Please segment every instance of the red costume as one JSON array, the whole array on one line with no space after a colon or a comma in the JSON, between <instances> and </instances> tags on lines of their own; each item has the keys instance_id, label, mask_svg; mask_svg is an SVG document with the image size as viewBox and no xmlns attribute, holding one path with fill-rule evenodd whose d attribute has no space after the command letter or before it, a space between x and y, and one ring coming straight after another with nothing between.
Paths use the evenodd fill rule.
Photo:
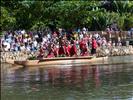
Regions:
<instances>
[{"instance_id":1,"label":"red costume","mask_svg":"<svg viewBox=\"0 0 133 100\"><path fill-rule=\"evenodd\" d=\"M97 48L97 43L95 39L93 39L92 42L92 48L95 49Z\"/></svg>"},{"instance_id":2,"label":"red costume","mask_svg":"<svg viewBox=\"0 0 133 100\"><path fill-rule=\"evenodd\" d=\"M91 54L96 54L97 43L95 39L93 39L92 42L92 47Z\"/></svg>"},{"instance_id":3,"label":"red costume","mask_svg":"<svg viewBox=\"0 0 133 100\"><path fill-rule=\"evenodd\" d=\"M54 47L51 47L50 51L47 57L51 58L52 57L57 57L58 55L58 48L55 47L57 46L52 46Z\"/></svg>"},{"instance_id":4,"label":"red costume","mask_svg":"<svg viewBox=\"0 0 133 100\"><path fill-rule=\"evenodd\" d=\"M54 55L54 51L55 50L51 49L48 54L47 57L47 58L51 58L56 57Z\"/></svg>"},{"instance_id":5,"label":"red costume","mask_svg":"<svg viewBox=\"0 0 133 100\"><path fill-rule=\"evenodd\" d=\"M85 41L81 41L80 43L80 47L81 53L80 52L81 56L83 56L88 55L87 51L87 47Z\"/></svg>"},{"instance_id":6,"label":"red costume","mask_svg":"<svg viewBox=\"0 0 133 100\"><path fill-rule=\"evenodd\" d=\"M68 45L66 48L66 55L69 56L70 56L71 45Z\"/></svg>"},{"instance_id":7,"label":"red costume","mask_svg":"<svg viewBox=\"0 0 133 100\"><path fill-rule=\"evenodd\" d=\"M65 55L66 53L66 48L65 50L66 46L62 46L60 47L59 48L59 55Z\"/></svg>"},{"instance_id":8,"label":"red costume","mask_svg":"<svg viewBox=\"0 0 133 100\"><path fill-rule=\"evenodd\" d=\"M75 44L73 44L70 50L70 56L72 56L77 55L77 49Z\"/></svg>"},{"instance_id":9,"label":"red costume","mask_svg":"<svg viewBox=\"0 0 133 100\"><path fill-rule=\"evenodd\" d=\"M41 58L44 56L44 51L42 47L41 47L39 51L39 53L38 57Z\"/></svg>"},{"instance_id":10,"label":"red costume","mask_svg":"<svg viewBox=\"0 0 133 100\"><path fill-rule=\"evenodd\" d=\"M54 56L57 57L58 55L58 48L54 47L53 50Z\"/></svg>"}]
</instances>

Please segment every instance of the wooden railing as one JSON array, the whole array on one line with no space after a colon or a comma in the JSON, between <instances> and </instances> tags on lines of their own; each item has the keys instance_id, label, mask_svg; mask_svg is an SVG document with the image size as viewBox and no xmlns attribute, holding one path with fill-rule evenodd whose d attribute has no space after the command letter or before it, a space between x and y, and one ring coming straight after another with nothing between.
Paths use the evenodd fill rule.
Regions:
<instances>
[{"instance_id":1,"label":"wooden railing","mask_svg":"<svg viewBox=\"0 0 133 100\"><path fill-rule=\"evenodd\" d=\"M89 31L88 34L100 33L99 34L101 35L99 36L106 37L107 40L111 40L109 39L114 40L118 40L119 37L122 41L123 40L130 38L133 39L133 32L130 37L128 34L128 31L114 31L109 33L105 31ZM111 35L111 36L108 35L112 34Z\"/></svg>"}]
</instances>

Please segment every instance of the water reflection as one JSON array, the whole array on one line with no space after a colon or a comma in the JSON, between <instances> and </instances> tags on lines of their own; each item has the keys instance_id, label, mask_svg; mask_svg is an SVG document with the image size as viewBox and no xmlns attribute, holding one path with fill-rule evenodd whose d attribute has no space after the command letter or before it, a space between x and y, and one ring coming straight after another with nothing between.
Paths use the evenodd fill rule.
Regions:
<instances>
[{"instance_id":1,"label":"water reflection","mask_svg":"<svg viewBox=\"0 0 133 100\"><path fill-rule=\"evenodd\" d=\"M78 97L78 100L82 99L86 100L82 93L85 93L86 97L90 98L91 97L100 98L101 96L102 100L103 100L103 97L107 98L111 97L109 98L117 97L117 99L122 98L132 98L133 96L133 71L132 64L129 64L125 65L116 65L94 66L84 65L64 67L53 67L41 68L43 67L37 68L20 68L15 70L11 70L7 67L8 68L2 68L1 76L2 94L3 92L2 97L4 98L8 98L16 96L19 92L19 97L26 96L26 94L31 95L31 98L27 100L33 100L32 92L36 92L36 98L43 97L44 97L44 95L40 95L43 93L43 94L47 93L47 97L45 94L46 99L35 99L37 100L56 100L55 98L51 99L50 98L50 96L60 96L64 99L57 99L58 100L65 100L65 98L69 98L68 97L61 93L63 92L67 93L65 95L66 95L70 92L72 93L74 97L78 95L80 95L80 97ZM26 100L28 99L24 99L22 100ZM5 67L6 65L2 66ZM125 95L122 94L124 93ZM10 96L8 95L11 94Z\"/></svg>"},{"instance_id":2,"label":"water reflection","mask_svg":"<svg viewBox=\"0 0 133 100\"><path fill-rule=\"evenodd\" d=\"M84 65L79 67L74 66L67 68L37 68L33 70L32 70L29 68L23 68L12 71L13 72L6 71L6 75L3 75L4 78L2 79L7 79L3 82L7 83L11 83L26 82L38 82L36 81L43 82L47 82L52 84L53 85L58 85L63 83L63 84L67 85L72 84L70 85L83 84L84 82L84 81L88 80L91 75L92 75L93 78L97 86L99 83L99 67L97 66L93 66L93 67L86 65Z\"/></svg>"}]
</instances>

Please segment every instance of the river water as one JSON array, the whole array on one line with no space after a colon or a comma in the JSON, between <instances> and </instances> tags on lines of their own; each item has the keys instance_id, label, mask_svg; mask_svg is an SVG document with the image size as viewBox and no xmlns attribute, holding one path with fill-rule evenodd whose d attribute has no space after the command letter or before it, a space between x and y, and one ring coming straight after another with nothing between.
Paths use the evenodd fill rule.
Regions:
<instances>
[{"instance_id":1,"label":"river water","mask_svg":"<svg viewBox=\"0 0 133 100\"><path fill-rule=\"evenodd\" d=\"M71 66L67 65L49 67L43 67L21 68L17 66L12 67L11 65L7 64L2 64L1 67L1 100L133 100L133 64L129 64L109 65L98 65L94 66L86 65L73 65Z\"/></svg>"}]
</instances>

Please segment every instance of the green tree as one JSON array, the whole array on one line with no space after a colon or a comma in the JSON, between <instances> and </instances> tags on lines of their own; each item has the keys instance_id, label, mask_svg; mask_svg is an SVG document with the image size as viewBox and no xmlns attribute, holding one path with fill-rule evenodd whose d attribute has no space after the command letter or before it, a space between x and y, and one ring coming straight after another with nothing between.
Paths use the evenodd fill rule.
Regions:
<instances>
[{"instance_id":1,"label":"green tree","mask_svg":"<svg viewBox=\"0 0 133 100\"><path fill-rule=\"evenodd\" d=\"M11 14L5 7L1 7L1 21L0 26L2 30L6 30L13 29L14 25L15 25L16 19L15 18L11 16Z\"/></svg>"},{"instance_id":2,"label":"green tree","mask_svg":"<svg viewBox=\"0 0 133 100\"><path fill-rule=\"evenodd\" d=\"M121 29L126 30L132 27L133 23L132 24L133 8L133 1L118 1L114 0L110 1L74 1L76 0L68 1L59 1L61 0L53 1L41 1L31 0L33 1L28 0L14 1L5 1L1 0L1 24L2 30L17 29L25 29L29 30L34 29L42 29L46 27L51 27L49 28L55 29L59 27L62 27L67 29L81 27L85 26L89 28L89 30L103 30L105 29L107 25L111 24L115 21Z\"/></svg>"}]
</instances>

